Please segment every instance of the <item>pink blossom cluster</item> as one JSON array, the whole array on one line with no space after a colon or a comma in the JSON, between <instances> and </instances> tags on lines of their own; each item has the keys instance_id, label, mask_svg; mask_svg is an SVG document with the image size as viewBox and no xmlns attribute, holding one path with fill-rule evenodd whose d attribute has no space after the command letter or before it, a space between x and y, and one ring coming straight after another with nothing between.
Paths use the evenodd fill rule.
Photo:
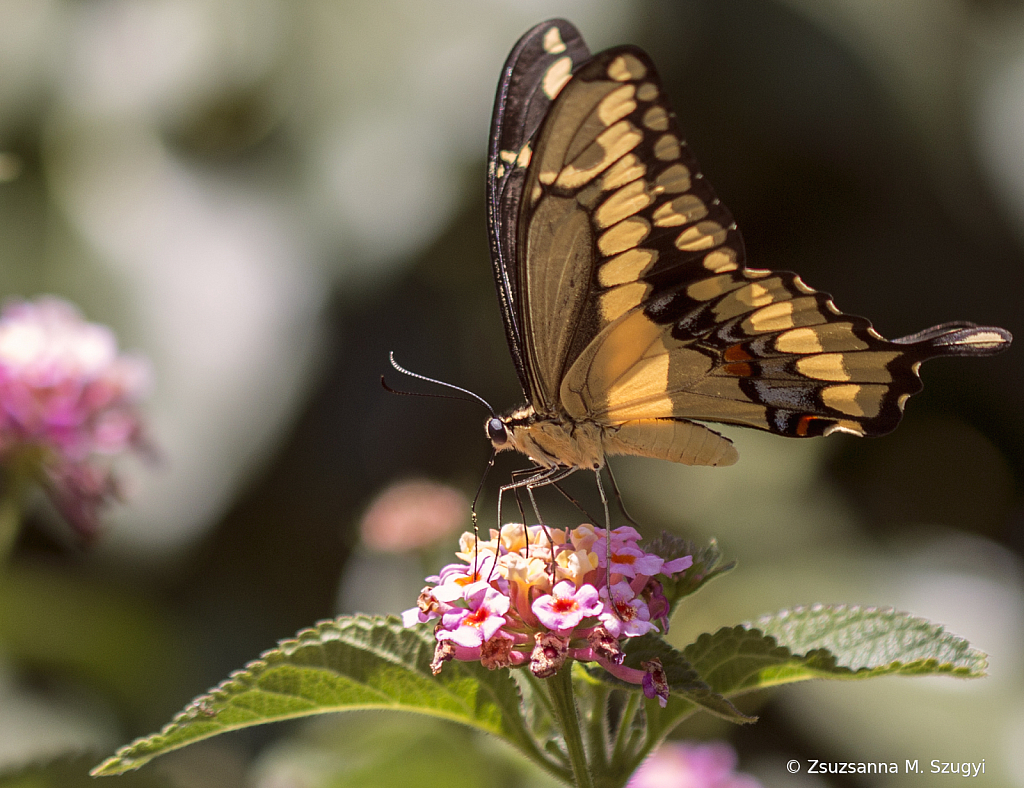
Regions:
<instances>
[{"instance_id":1,"label":"pink blossom cluster","mask_svg":"<svg viewBox=\"0 0 1024 788\"><path fill-rule=\"evenodd\" d=\"M671 577L691 567L692 555L669 560L639 548L640 533L627 526L608 532L590 525L562 530L539 526L507 525L499 532L491 529L489 541L479 541L468 531L460 538L459 562L445 566L420 595L417 607L402 614L406 627L440 617L435 633L437 644L432 669L436 675L447 660L479 661L488 668L527 666L541 679L555 674L567 659L594 661L622 680L641 685L646 695L667 703L668 685L660 662L655 658L638 669L625 667L620 644L624 639L667 630L669 606L656 575Z\"/></svg>"},{"instance_id":2,"label":"pink blossom cluster","mask_svg":"<svg viewBox=\"0 0 1024 788\"><path fill-rule=\"evenodd\" d=\"M142 359L120 355L114 333L104 326L86 322L74 306L53 296L7 304L0 313L0 463L8 473L26 473L42 483L63 515L86 537L96 530L99 508L109 499L118 497L118 487L108 459L126 450L143 448L142 425L136 405L149 386L149 367Z\"/></svg>"},{"instance_id":3,"label":"pink blossom cluster","mask_svg":"<svg viewBox=\"0 0 1024 788\"><path fill-rule=\"evenodd\" d=\"M761 783L748 774L735 771L737 764L737 754L730 745L720 741L702 742L679 741L667 742L654 751L629 780L626 788L762 788Z\"/></svg>"}]
</instances>

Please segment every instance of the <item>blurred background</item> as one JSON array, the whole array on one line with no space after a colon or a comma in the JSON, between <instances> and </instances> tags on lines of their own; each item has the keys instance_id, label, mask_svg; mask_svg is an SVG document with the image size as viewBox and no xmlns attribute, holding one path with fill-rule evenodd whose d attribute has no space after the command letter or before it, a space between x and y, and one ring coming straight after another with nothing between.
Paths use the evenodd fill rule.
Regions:
<instances>
[{"instance_id":1,"label":"blurred background","mask_svg":"<svg viewBox=\"0 0 1024 788\"><path fill-rule=\"evenodd\" d=\"M743 230L752 267L792 270L892 338L955 318L1006 327L1024 339L1024 3L1019 0L566 0L358 0L0 0L0 296L63 295L153 360L156 389L147 409L160 460L125 467L131 502L112 510L96 547L84 551L45 507L32 512L0 590L0 786L87 785L86 771L120 744L157 729L193 697L298 629L341 612L395 612L413 605L424 576L446 563L489 455L481 408L457 402L391 396L379 384L418 388L389 369L387 351L413 370L471 388L502 409L521 403L490 276L484 213L484 170L490 112L501 65L520 33L547 17L567 16L595 50L628 42L646 47L657 63L691 147ZM998 358L932 361L897 433L877 441L838 436L804 443L731 428L742 459L730 469L696 469L643 460L613 464L627 504L652 536L665 529L718 543L740 567L687 602L673 623L673 643L789 606L819 602L889 605L933 619L990 654L990 677L981 681L884 679L864 684L807 684L743 700L761 722L741 730L702 716L679 734L730 740L743 768L769 786L921 785L920 780L790 777L787 759L899 761L986 761L985 786L1024 786L1024 452L1024 364L1016 347ZM158 760L123 785L280 788L382 784L377 760L417 770L391 780L412 785L540 785L491 741L401 716L344 716L225 735ZM493 521L494 486L523 461L502 456L483 496L483 522ZM553 495L543 495L549 520L581 521ZM580 478L569 489L595 511L591 480ZM434 546L409 542L429 530Z\"/></svg>"}]
</instances>

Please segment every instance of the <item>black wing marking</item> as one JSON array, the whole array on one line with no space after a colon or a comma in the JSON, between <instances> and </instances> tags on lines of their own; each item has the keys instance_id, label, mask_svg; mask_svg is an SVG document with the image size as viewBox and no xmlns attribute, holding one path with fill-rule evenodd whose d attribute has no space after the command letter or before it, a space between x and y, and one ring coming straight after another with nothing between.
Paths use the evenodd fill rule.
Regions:
<instances>
[{"instance_id":1,"label":"black wing marking","mask_svg":"<svg viewBox=\"0 0 1024 788\"><path fill-rule=\"evenodd\" d=\"M533 140L551 105L553 98L574 70L590 58L590 53L578 30L566 20L554 19L535 26L518 41L506 61L499 84L492 117L487 176L487 209L491 259L509 348L525 394L530 398L533 388L525 360L522 327L517 313L519 297L517 286L517 235L523 182L532 152Z\"/></svg>"}]
</instances>

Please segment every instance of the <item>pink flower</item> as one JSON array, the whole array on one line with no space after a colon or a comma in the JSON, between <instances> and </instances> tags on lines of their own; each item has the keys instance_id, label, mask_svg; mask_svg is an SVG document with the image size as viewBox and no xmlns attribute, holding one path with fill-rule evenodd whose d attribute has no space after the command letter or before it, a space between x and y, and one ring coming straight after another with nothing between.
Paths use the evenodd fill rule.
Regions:
<instances>
[{"instance_id":1,"label":"pink flower","mask_svg":"<svg viewBox=\"0 0 1024 788\"><path fill-rule=\"evenodd\" d=\"M610 571L614 574L620 574L627 577L635 577L640 575L651 576L662 571L664 559L657 555L646 553L637 546L640 536L636 530L628 526L615 529L612 533L610 548L610 555L606 555L606 538L603 534L599 536L591 550L597 554L601 568L605 566L610 556L611 562Z\"/></svg>"},{"instance_id":2,"label":"pink flower","mask_svg":"<svg viewBox=\"0 0 1024 788\"><path fill-rule=\"evenodd\" d=\"M612 531L609 545L607 531L585 524L572 529L515 525L491 531L491 540L484 541L467 532L460 537L459 563L446 565L421 593L416 607L402 613L406 627L441 617L433 633L437 644L431 668L436 674L448 660L479 661L488 668L529 666L534 675L542 679L554 674L568 659L597 663L621 680L643 686L648 695L666 703L670 690L662 670L631 668L624 665L624 641L666 626L670 607L659 582L648 575L681 571L693 562L689 555L668 561L639 547L640 535L634 528L624 527ZM602 569L606 544L613 553L612 572Z\"/></svg>"},{"instance_id":3,"label":"pink flower","mask_svg":"<svg viewBox=\"0 0 1024 788\"><path fill-rule=\"evenodd\" d=\"M539 597L532 605L532 610L542 624L556 633L561 634L569 632L582 622L584 618L598 615L603 608L599 600L599 594L593 585L584 585L578 589L571 581L566 580L559 583L554 587L551 594Z\"/></svg>"},{"instance_id":4,"label":"pink flower","mask_svg":"<svg viewBox=\"0 0 1024 788\"><path fill-rule=\"evenodd\" d=\"M115 335L105 326L86 322L71 304L53 297L43 297L34 302L13 302L0 311L0 462L9 472L21 472L42 482L64 516L86 537L95 533L100 508L109 500L118 497L118 485L108 463L113 457L128 450L144 449L142 425L137 406L149 385L149 366L141 359L119 354Z\"/></svg>"},{"instance_id":5,"label":"pink flower","mask_svg":"<svg viewBox=\"0 0 1024 788\"><path fill-rule=\"evenodd\" d=\"M605 612L601 613L600 620L614 637L636 637L655 629L655 625L651 622L649 609L642 597L636 596L628 582L623 581L602 589L601 594L606 603ZM610 605L608 603L610 591Z\"/></svg>"},{"instance_id":6,"label":"pink flower","mask_svg":"<svg viewBox=\"0 0 1024 788\"><path fill-rule=\"evenodd\" d=\"M509 598L482 582L466 588L466 600L469 604L468 609L456 608L443 615L442 620L445 631L438 633L438 640L446 639L464 647L476 647L491 639L506 622L503 615L509 608Z\"/></svg>"},{"instance_id":7,"label":"pink flower","mask_svg":"<svg viewBox=\"0 0 1024 788\"><path fill-rule=\"evenodd\" d=\"M734 750L725 742L668 742L659 747L640 767L630 779L627 788L762 788L760 783L749 775L735 772L737 759Z\"/></svg>"}]
</instances>

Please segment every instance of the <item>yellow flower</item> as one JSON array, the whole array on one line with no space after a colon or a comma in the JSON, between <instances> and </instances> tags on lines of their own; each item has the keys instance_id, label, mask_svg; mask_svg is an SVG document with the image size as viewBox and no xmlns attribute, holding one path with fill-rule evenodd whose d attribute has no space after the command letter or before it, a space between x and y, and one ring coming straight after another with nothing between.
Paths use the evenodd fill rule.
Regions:
<instances>
[{"instance_id":1,"label":"yellow flower","mask_svg":"<svg viewBox=\"0 0 1024 788\"><path fill-rule=\"evenodd\" d=\"M577 550L563 550L556 558L556 578L561 579L569 579L578 587L582 584L584 576L598 567L599 562L597 554L584 549Z\"/></svg>"}]
</instances>

